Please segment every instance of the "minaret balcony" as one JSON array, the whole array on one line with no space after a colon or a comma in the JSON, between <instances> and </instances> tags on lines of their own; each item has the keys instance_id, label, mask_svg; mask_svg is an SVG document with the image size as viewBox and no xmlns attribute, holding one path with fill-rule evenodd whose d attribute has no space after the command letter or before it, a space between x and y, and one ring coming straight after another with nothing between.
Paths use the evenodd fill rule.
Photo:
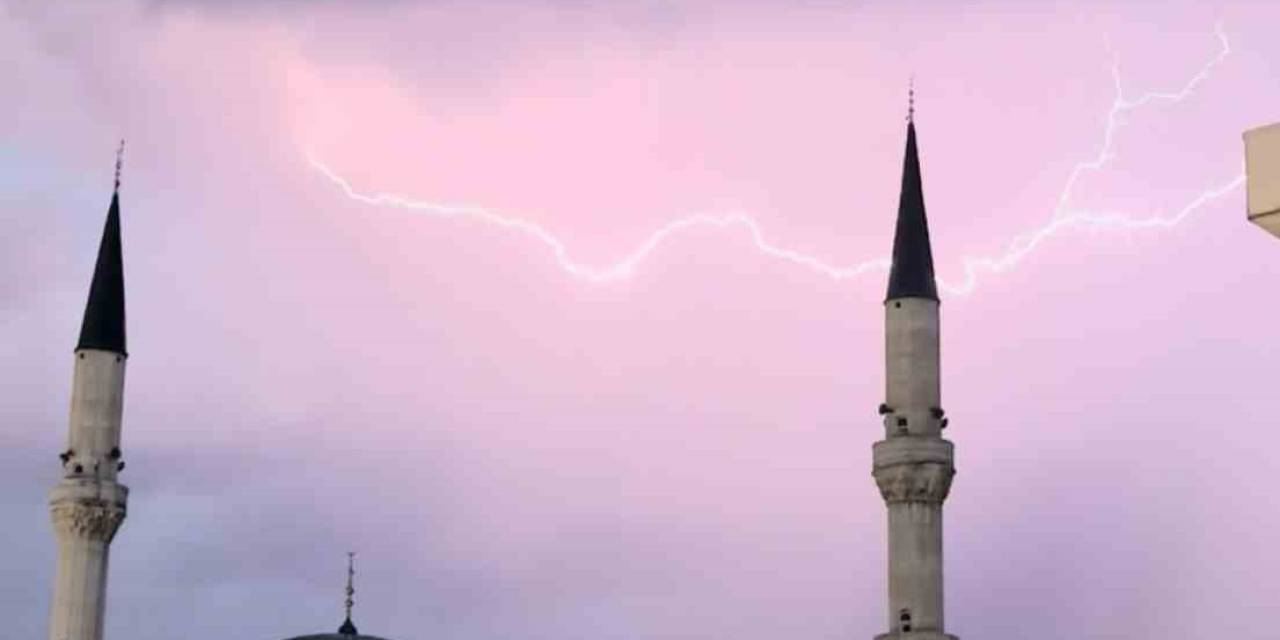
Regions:
<instances>
[{"instance_id":1,"label":"minaret balcony","mask_svg":"<svg viewBox=\"0 0 1280 640\"><path fill-rule=\"evenodd\" d=\"M49 500L50 504L59 503L101 503L124 506L127 502L128 494L128 487L115 482L87 476L63 478L49 493Z\"/></svg>"},{"instance_id":2,"label":"minaret balcony","mask_svg":"<svg viewBox=\"0 0 1280 640\"><path fill-rule=\"evenodd\" d=\"M955 472L954 465L954 448L951 442L940 438L907 436L890 438L873 444L873 475L886 504L905 503L920 503L941 505L948 495Z\"/></svg>"}]
</instances>

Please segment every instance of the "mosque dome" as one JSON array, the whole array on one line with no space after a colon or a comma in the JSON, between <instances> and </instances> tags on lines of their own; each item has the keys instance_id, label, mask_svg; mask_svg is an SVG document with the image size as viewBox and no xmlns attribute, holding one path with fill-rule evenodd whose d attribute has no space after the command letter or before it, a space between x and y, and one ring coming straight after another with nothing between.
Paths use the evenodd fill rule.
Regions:
<instances>
[{"instance_id":1,"label":"mosque dome","mask_svg":"<svg viewBox=\"0 0 1280 640\"><path fill-rule=\"evenodd\" d=\"M325 633L311 635L297 636L286 640L387 640L380 637L374 636L354 634Z\"/></svg>"},{"instance_id":2,"label":"mosque dome","mask_svg":"<svg viewBox=\"0 0 1280 640\"><path fill-rule=\"evenodd\" d=\"M377 636L365 635L360 634L348 614L348 616L339 628L337 632L331 633L325 633L313 634L291 637L286 640L388 640Z\"/></svg>"},{"instance_id":3,"label":"mosque dome","mask_svg":"<svg viewBox=\"0 0 1280 640\"><path fill-rule=\"evenodd\" d=\"M311 635L297 636L286 640L387 640L381 637L356 634L330 633L312 634Z\"/></svg>"}]
</instances>

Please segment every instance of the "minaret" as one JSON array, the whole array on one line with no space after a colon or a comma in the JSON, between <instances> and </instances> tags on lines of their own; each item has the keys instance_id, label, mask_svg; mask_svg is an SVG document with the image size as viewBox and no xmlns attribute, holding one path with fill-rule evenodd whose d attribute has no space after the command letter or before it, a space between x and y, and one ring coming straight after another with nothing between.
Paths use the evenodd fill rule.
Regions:
<instances>
[{"instance_id":1,"label":"minaret","mask_svg":"<svg viewBox=\"0 0 1280 640\"><path fill-rule=\"evenodd\" d=\"M939 347L939 305L922 191L914 118L914 96L912 91L900 199L885 309L886 400L879 409L884 418L885 438L873 445L873 474L888 511L888 632L876 639L956 640L944 630L943 553L942 507L954 475L953 444L940 436L947 424L940 402Z\"/></svg>"},{"instance_id":2,"label":"minaret","mask_svg":"<svg viewBox=\"0 0 1280 640\"><path fill-rule=\"evenodd\" d=\"M121 155L117 155L115 187L106 220L74 360L74 371L67 448L60 456L63 476L50 493L49 505L56 538L57 558L47 640L102 640L109 546L126 513L127 487L117 482L117 475L124 467L120 448L121 422L126 355L124 294L118 196Z\"/></svg>"}]
</instances>

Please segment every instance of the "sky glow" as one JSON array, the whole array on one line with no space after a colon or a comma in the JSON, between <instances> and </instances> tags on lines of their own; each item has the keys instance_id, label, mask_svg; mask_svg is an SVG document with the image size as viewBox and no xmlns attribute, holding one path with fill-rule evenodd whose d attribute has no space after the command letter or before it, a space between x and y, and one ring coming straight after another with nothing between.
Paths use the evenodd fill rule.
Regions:
<instances>
[{"instance_id":1,"label":"sky glow","mask_svg":"<svg viewBox=\"0 0 1280 640\"><path fill-rule=\"evenodd\" d=\"M0 596L7 637L43 638L54 550L46 502L64 445L72 358L121 138L129 142L120 191L129 350L123 440L131 511L112 547L107 638L134 640L280 638L335 630L342 621L347 550L360 553L354 621L361 631L393 640L868 639L884 631L885 510L870 474L871 444L882 435L884 284L901 176L907 79L916 74L918 138L935 263L942 281L942 394L959 470L946 509L947 628L963 639L1160 637L1270 640L1280 554L1274 551L1275 392L1280 245L1245 220L1241 131L1280 120L1275 3L955 2L500 2L127 0L106 2L0 0L0 68L11 81L0 124L0 502L8 524Z\"/></svg>"}]
</instances>

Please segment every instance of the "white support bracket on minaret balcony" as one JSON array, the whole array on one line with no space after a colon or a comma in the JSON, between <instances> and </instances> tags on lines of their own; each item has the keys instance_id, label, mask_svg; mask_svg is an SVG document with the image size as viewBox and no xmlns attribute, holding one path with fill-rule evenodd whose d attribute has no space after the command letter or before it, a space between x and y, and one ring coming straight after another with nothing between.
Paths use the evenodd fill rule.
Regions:
<instances>
[{"instance_id":1,"label":"white support bracket on minaret balcony","mask_svg":"<svg viewBox=\"0 0 1280 640\"><path fill-rule=\"evenodd\" d=\"M1249 220L1275 236L1280 236L1280 122L1246 131L1244 135L1246 163L1247 216Z\"/></svg>"}]
</instances>

